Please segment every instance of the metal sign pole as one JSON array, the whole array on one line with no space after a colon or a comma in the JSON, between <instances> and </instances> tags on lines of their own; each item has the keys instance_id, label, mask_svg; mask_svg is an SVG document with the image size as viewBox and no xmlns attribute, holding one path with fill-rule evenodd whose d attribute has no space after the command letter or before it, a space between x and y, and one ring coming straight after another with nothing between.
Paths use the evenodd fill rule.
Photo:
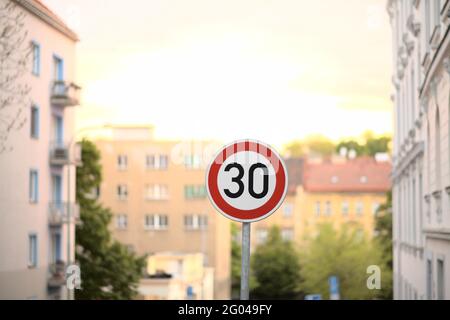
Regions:
<instances>
[{"instance_id":1,"label":"metal sign pole","mask_svg":"<svg viewBox=\"0 0 450 320\"><path fill-rule=\"evenodd\" d=\"M241 280L241 289L240 296L241 300L249 300L249 284L250 262L250 240L251 222L243 222L242 225L242 254L241 252L242 257Z\"/></svg>"}]
</instances>

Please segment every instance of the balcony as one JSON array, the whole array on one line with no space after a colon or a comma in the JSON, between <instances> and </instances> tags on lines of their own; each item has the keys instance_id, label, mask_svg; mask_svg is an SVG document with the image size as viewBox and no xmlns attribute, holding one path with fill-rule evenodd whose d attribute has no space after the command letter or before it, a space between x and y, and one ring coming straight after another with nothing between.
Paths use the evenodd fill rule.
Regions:
<instances>
[{"instance_id":1,"label":"balcony","mask_svg":"<svg viewBox=\"0 0 450 320\"><path fill-rule=\"evenodd\" d=\"M80 96L79 98L81 87L71 82L59 81L55 81L53 84L51 94L51 104L56 106L65 107L76 106L80 104Z\"/></svg>"},{"instance_id":2,"label":"balcony","mask_svg":"<svg viewBox=\"0 0 450 320\"><path fill-rule=\"evenodd\" d=\"M77 144L73 145L73 154L71 155L69 151L69 145L59 142L52 142L50 145L50 164L59 166L71 164L80 165L81 163L81 145Z\"/></svg>"},{"instance_id":3,"label":"balcony","mask_svg":"<svg viewBox=\"0 0 450 320\"><path fill-rule=\"evenodd\" d=\"M55 203L53 202L49 204L49 227L61 227L65 223L69 222L69 212L70 214L70 222L77 222L80 216L79 211L79 205L75 203Z\"/></svg>"},{"instance_id":4,"label":"balcony","mask_svg":"<svg viewBox=\"0 0 450 320\"><path fill-rule=\"evenodd\" d=\"M47 281L48 287L50 289L54 289L62 287L66 282L65 275L65 271L66 265L64 261L58 261L49 265L49 271L50 275Z\"/></svg>"}]
</instances>

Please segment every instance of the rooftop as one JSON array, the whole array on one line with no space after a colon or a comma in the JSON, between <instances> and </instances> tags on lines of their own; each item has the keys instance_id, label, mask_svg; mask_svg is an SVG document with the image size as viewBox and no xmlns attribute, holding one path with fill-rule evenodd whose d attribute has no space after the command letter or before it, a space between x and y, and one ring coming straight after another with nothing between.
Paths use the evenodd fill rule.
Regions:
<instances>
[{"instance_id":1,"label":"rooftop","mask_svg":"<svg viewBox=\"0 0 450 320\"><path fill-rule=\"evenodd\" d=\"M326 162L322 163L305 163L303 181L304 189L309 192L387 192L391 187L390 175L392 167L390 162L378 162L374 159L369 157L361 157L341 163Z\"/></svg>"},{"instance_id":2,"label":"rooftop","mask_svg":"<svg viewBox=\"0 0 450 320\"><path fill-rule=\"evenodd\" d=\"M43 4L41 0L12 0L16 3L45 22L65 35L71 39L75 41L79 41L78 35L65 24L66 23L44 4Z\"/></svg>"}]
</instances>

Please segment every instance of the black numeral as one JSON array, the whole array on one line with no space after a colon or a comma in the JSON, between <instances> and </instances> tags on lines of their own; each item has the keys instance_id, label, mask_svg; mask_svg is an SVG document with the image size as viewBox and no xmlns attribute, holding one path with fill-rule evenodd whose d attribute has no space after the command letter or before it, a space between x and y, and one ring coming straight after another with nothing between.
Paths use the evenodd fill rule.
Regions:
<instances>
[{"instance_id":1,"label":"black numeral","mask_svg":"<svg viewBox=\"0 0 450 320\"><path fill-rule=\"evenodd\" d=\"M249 192L251 196L257 199L259 199L263 198L267 195L268 191L269 183L268 179L269 179L267 166L261 163L256 163L251 166L249 170ZM263 189L260 193L256 193L254 190L254 178L255 172L258 168L263 170Z\"/></svg>"},{"instance_id":2,"label":"black numeral","mask_svg":"<svg viewBox=\"0 0 450 320\"><path fill-rule=\"evenodd\" d=\"M261 163L256 163L251 166L249 170L249 182L248 180L249 188L249 194L254 198L259 199L263 198L267 195L269 186L269 181L268 170L267 166ZM242 179L244 175L244 168L238 163L230 163L225 167L225 171L228 172L234 168L238 170L238 175L232 178L232 182L237 183L239 187L237 192L232 192L228 189L223 190L227 196L234 199L239 197L244 193L245 187ZM259 193L255 192L254 187L254 180L255 172L258 168L263 170L263 190Z\"/></svg>"},{"instance_id":3,"label":"black numeral","mask_svg":"<svg viewBox=\"0 0 450 320\"><path fill-rule=\"evenodd\" d=\"M234 168L238 169L239 173L236 177L232 178L232 182L238 183L239 187L238 192L234 193L229 190L230 189L225 189L224 191L227 196L231 198L236 198L240 197L243 193L245 188L242 179L244 175L244 169L240 164L236 163L231 163L226 166L225 171L227 172Z\"/></svg>"}]
</instances>

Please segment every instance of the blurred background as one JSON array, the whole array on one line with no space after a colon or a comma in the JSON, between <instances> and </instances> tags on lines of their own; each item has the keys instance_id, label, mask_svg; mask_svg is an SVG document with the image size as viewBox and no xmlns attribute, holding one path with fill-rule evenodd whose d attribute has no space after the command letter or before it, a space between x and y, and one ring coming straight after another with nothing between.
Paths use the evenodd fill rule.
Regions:
<instances>
[{"instance_id":1,"label":"blurred background","mask_svg":"<svg viewBox=\"0 0 450 320\"><path fill-rule=\"evenodd\" d=\"M377 0L190 1L20 0L0 0L0 299L238 299L241 267L241 226L224 218L210 205L205 185L205 171L214 154L225 144L238 139L259 139L276 148L285 160L289 177L288 195L282 206L268 219L252 224L250 297L254 299L444 299L450 297L450 232L450 185L448 112L450 97L449 1Z\"/></svg>"}]
</instances>

